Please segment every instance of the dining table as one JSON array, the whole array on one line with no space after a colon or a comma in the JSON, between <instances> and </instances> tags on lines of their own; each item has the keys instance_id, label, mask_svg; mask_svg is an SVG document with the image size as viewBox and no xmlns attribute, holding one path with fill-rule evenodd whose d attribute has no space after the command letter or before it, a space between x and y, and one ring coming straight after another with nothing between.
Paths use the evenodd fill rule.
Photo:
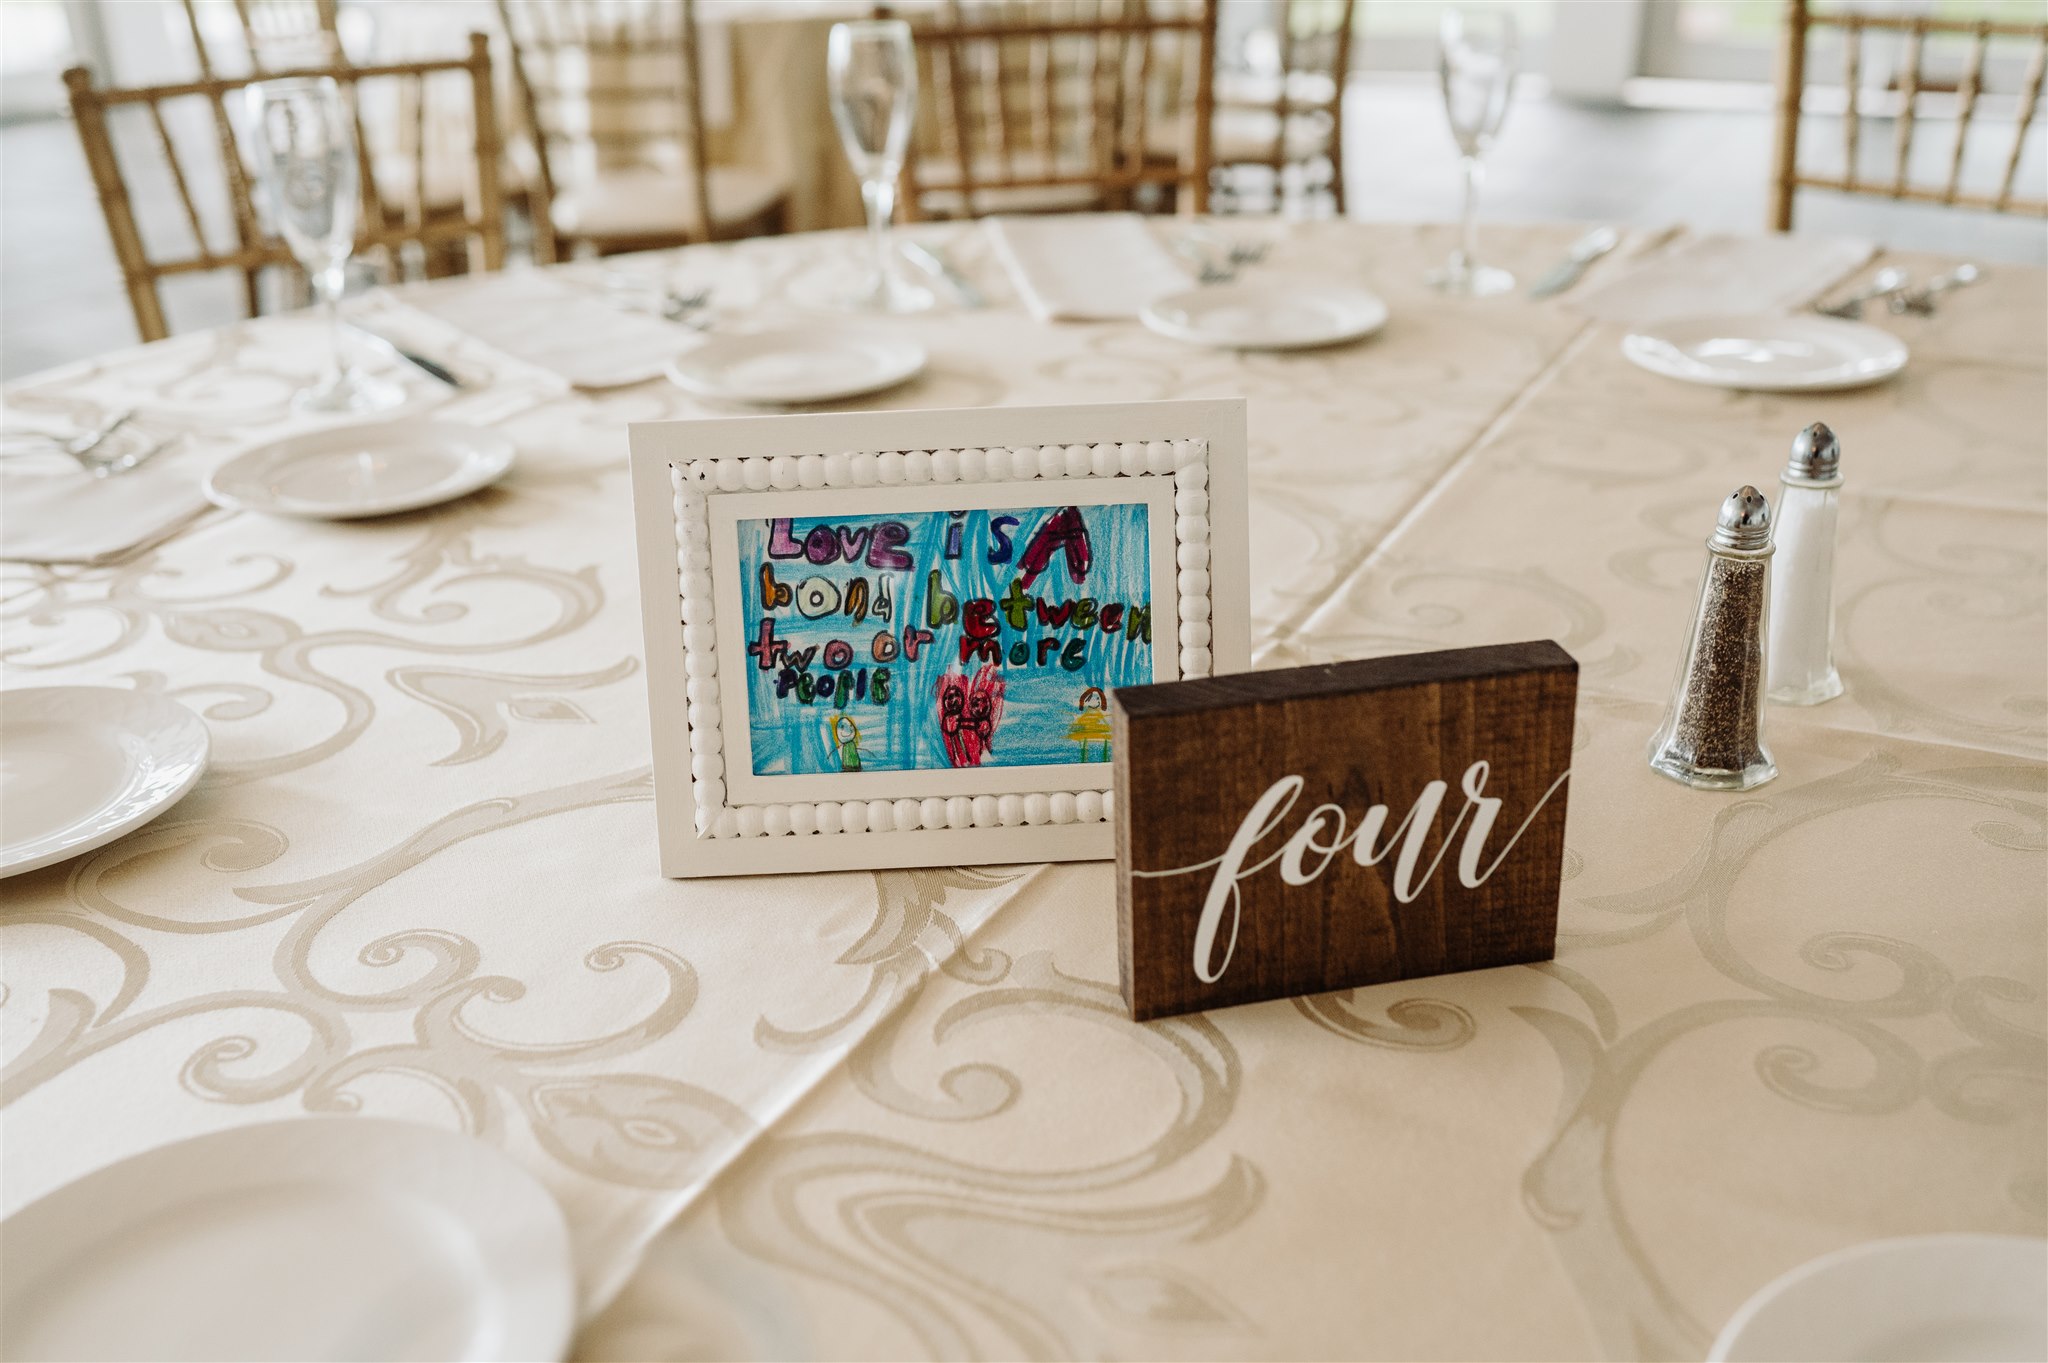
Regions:
<instances>
[{"instance_id":1,"label":"dining table","mask_svg":"<svg viewBox=\"0 0 2048 1363\"><path fill-rule=\"evenodd\" d=\"M1890 1236L2048 1230L2048 276L1999 263L1928 316L1865 314L1911 347L1903 373L1856 391L1774 394L1679 384L1628 363L1621 324L1573 308L1578 292L1682 248L1692 233L1636 231L1561 297L1447 298L1424 283L1455 227L1244 218L1208 227L1266 247L1242 278L1362 285L1391 313L1370 340L1293 352L1196 348L1127 320L1035 321L975 223L912 228L978 285L988 305L855 320L819 301L863 267L857 233L796 233L549 269L596 299L622 268L707 297L700 326L857 326L917 340L931 362L905 386L817 411L1246 397L1253 666L1271 668L1537 638L1560 642L1581 669L1555 959L1133 1023L1119 995L1112 862L665 880L659 872L626 450L628 423L733 414L658 377L599 389L565 385L434 316L435 291L520 288L528 273L412 285L365 301L391 330L477 375L518 460L503 481L447 506L348 523L211 511L155 545L104 562L0 564L0 685L111 684L176 698L206 718L213 758L199 787L156 821L93 852L5 882L0 918L0 1214L154 1146L258 1122L342 1113L428 1123L488 1141L540 1179L567 1216L577 1276L579 1358L1698 1357L1746 1297L1815 1255ZM1772 495L1794 434L1820 420L1839 435L1843 475L1834 601L1839 700L1766 712L1777 779L1743 794L1688 790L1644 760L1678 666L1716 508L1743 483ZM326 333L307 315L279 315L124 350L9 384L7 413L86 424L128 404L194 473L290 422L290 395L319 373ZM1487 253L1527 282L1563 256L1583 224L1488 225ZM411 374L412 411L451 401ZM1954 262L1883 254L1922 277Z\"/></svg>"}]
</instances>

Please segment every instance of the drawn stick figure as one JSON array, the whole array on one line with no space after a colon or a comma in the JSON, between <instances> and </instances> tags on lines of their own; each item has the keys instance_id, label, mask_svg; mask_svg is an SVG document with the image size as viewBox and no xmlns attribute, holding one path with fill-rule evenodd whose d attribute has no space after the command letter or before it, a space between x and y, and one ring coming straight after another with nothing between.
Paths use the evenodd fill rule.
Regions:
<instances>
[{"instance_id":1,"label":"drawn stick figure","mask_svg":"<svg viewBox=\"0 0 2048 1363\"><path fill-rule=\"evenodd\" d=\"M1111 754L1112 727L1106 713L1107 705L1105 692L1100 687L1089 687L1081 693L1077 703L1077 716L1067 731L1067 737L1080 745L1080 761L1085 762L1092 760L1107 761ZM1091 744L1099 744L1099 755L1091 760L1089 754Z\"/></svg>"},{"instance_id":2,"label":"drawn stick figure","mask_svg":"<svg viewBox=\"0 0 2048 1363\"><path fill-rule=\"evenodd\" d=\"M939 724L942 742L952 767L977 767L992 748L994 733L1002 717L1004 684L1000 671L994 665L985 665L970 679L956 672L939 677L937 692Z\"/></svg>"},{"instance_id":3,"label":"drawn stick figure","mask_svg":"<svg viewBox=\"0 0 2048 1363\"><path fill-rule=\"evenodd\" d=\"M826 727L827 734L843 772L857 772L862 770L859 744L860 736L857 725L851 716L841 714L828 720Z\"/></svg>"}]
</instances>

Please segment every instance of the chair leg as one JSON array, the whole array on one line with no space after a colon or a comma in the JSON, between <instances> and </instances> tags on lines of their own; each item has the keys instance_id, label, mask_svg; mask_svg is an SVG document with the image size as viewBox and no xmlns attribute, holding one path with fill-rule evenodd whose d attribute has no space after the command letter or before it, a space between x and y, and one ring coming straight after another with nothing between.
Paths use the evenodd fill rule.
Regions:
<instances>
[{"instance_id":1,"label":"chair leg","mask_svg":"<svg viewBox=\"0 0 2048 1363\"><path fill-rule=\"evenodd\" d=\"M564 239L558 234L551 221L551 204L548 195L537 188L529 187L525 195L524 206L531 234L531 250L536 264L543 265L557 263L573 257L573 243Z\"/></svg>"}]
</instances>

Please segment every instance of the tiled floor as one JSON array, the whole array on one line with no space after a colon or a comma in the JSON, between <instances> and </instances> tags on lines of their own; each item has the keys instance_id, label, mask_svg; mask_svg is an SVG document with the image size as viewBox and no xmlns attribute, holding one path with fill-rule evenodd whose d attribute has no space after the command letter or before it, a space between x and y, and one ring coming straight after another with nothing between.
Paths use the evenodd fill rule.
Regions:
<instances>
[{"instance_id":1,"label":"tiled floor","mask_svg":"<svg viewBox=\"0 0 2048 1363\"><path fill-rule=\"evenodd\" d=\"M1490 164L1482 216L1496 220L1580 219L1651 225L1678 221L1713 230L1755 231L1764 225L1770 121L1765 113L1595 109L1529 97L1514 110ZM75 136L67 122L43 122L0 128L0 377L15 377L133 341L133 322ZM1352 215L1377 220L1447 219L1458 213L1458 176L1432 85L1386 78L1357 85L1347 99L1348 180ZM2038 220L2003 219L1930 207L1808 194L1799 204L1799 230L1870 235L1899 248L1943 251L1987 260L2048 264L2048 227ZM164 291L174 330L213 324L239 316L240 281L230 275L173 280ZM178 213L166 183L136 187L139 215ZM2024 175L2038 185L2048 166L2037 136ZM1880 155L1889 141L1880 131L1869 138ZM1946 146L1933 137L1928 154L1946 157ZM1812 134L1815 145L1833 145L1824 128Z\"/></svg>"}]
</instances>

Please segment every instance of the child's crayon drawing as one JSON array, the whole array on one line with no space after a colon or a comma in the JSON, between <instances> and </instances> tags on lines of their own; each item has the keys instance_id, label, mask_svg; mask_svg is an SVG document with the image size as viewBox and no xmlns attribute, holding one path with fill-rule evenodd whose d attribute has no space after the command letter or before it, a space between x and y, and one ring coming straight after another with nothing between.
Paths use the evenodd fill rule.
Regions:
<instances>
[{"instance_id":1,"label":"child's crayon drawing","mask_svg":"<svg viewBox=\"0 0 2048 1363\"><path fill-rule=\"evenodd\" d=\"M737 527L743 622L747 635L745 678L753 772L762 775L1059 765L1110 760L1106 691L1153 680L1153 633L1147 505L1130 503L740 521Z\"/></svg>"}]
</instances>

